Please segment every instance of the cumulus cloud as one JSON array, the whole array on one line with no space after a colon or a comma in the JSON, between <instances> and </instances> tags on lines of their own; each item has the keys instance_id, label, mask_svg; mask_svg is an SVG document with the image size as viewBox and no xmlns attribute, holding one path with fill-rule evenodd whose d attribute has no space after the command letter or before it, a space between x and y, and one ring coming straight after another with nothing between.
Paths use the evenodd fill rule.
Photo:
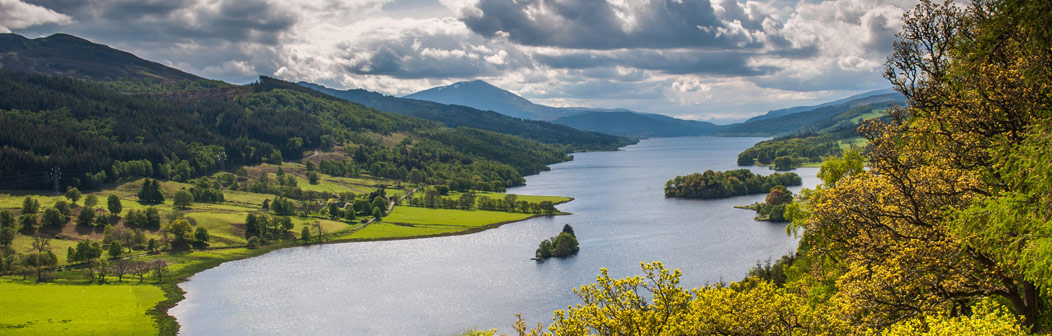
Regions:
<instances>
[{"instance_id":1,"label":"cumulus cloud","mask_svg":"<svg viewBox=\"0 0 1052 336\"><path fill-rule=\"evenodd\" d=\"M739 24L725 22L717 17L714 8L707 0L687 1L672 0L622 1L533 0L529 1L482 0L472 6L459 8L462 19L472 31L487 37L505 35L511 40L522 45L594 49L703 47L738 48L757 46L755 38Z\"/></svg>"},{"instance_id":2,"label":"cumulus cloud","mask_svg":"<svg viewBox=\"0 0 1052 336\"><path fill-rule=\"evenodd\" d=\"M71 17L41 6L36 5L23 2L19 0L0 0L0 33L10 33L12 29L19 29L44 24L65 24L72 21Z\"/></svg>"}]
</instances>

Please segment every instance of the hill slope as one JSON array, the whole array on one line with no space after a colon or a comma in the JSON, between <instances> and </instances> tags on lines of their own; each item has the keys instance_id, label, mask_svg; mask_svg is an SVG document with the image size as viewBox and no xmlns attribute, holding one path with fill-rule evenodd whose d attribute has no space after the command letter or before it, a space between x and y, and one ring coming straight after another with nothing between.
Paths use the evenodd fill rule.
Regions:
<instances>
[{"instance_id":1,"label":"hill slope","mask_svg":"<svg viewBox=\"0 0 1052 336\"><path fill-rule=\"evenodd\" d=\"M637 137L670 137L712 135L722 128L711 123L678 119L662 115L640 113L624 111L625 112L588 112L556 119L553 123L565 125L578 129L624 136Z\"/></svg>"},{"instance_id":2,"label":"hill slope","mask_svg":"<svg viewBox=\"0 0 1052 336\"><path fill-rule=\"evenodd\" d=\"M875 110L883 110L895 105L905 105L905 99L901 94L893 93L865 97L795 113L731 125L720 131L717 135L730 136L777 136L797 133L818 132L831 127L848 127L854 124L850 119L856 116L871 112ZM849 118L837 118L841 115L847 113L854 114Z\"/></svg>"},{"instance_id":3,"label":"hill slope","mask_svg":"<svg viewBox=\"0 0 1052 336\"><path fill-rule=\"evenodd\" d=\"M745 123L773 118L797 113L809 111L824 107L841 104L851 101L874 96L893 94L897 94L897 92L890 88L888 89L884 89L871 91L855 95L841 99L828 102L817 105L809 106L799 106L774 110L772 110L765 114L753 117L745 121Z\"/></svg>"},{"instance_id":4,"label":"hill slope","mask_svg":"<svg viewBox=\"0 0 1052 336\"><path fill-rule=\"evenodd\" d=\"M612 150L634 142L629 139L599 133L583 131L566 126L543 121L519 119L491 111L484 111L462 105L450 105L429 101L394 97L359 89L347 90L332 89L316 84L302 82L298 84L332 96L379 110L441 122L450 127L470 127L523 137L550 144L565 145L571 150Z\"/></svg>"},{"instance_id":5,"label":"hill slope","mask_svg":"<svg viewBox=\"0 0 1052 336\"><path fill-rule=\"evenodd\" d=\"M523 176L548 169L545 165L570 159L561 148L518 137L470 128L448 128L436 122L379 111L333 97L292 83L264 77L257 83L243 86L224 84L219 90L190 85L202 79L101 45L65 35L46 39L49 50L80 50L69 54L36 53L33 63L11 62L10 53L0 71L0 161L0 189L45 189L50 186L47 172L54 167L62 169L63 183L89 190L125 177L144 176L183 181L215 171L227 165L249 165L298 159L316 149L341 149L354 154L355 161L346 163L374 176L405 180L409 171L419 171L423 181L438 185L455 178L473 181L478 189L495 190L524 183ZM6 51L20 48L16 55L33 48L23 46L39 42L14 36L4 36ZM148 79L166 81L163 85L137 85L137 89L161 89L132 95L121 89ZM132 171L121 168L133 161L144 168ZM145 76L141 70L165 76ZM173 91L169 82L185 89ZM99 83L96 78L113 80Z\"/></svg>"},{"instance_id":6,"label":"hill slope","mask_svg":"<svg viewBox=\"0 0 1052 336\"><path fill-rule=\"evenodd\" d=\"M140 80L145 79L166 81L205 80L197 76L153 62L142 59L130 53L115 49L74 36L65 34L56 34L43 38L29 39L17 34L0 34L0 70L26 72L49 75L56 75L81 79L110 80L119 78Z\"/></svg>"}]
</instances>

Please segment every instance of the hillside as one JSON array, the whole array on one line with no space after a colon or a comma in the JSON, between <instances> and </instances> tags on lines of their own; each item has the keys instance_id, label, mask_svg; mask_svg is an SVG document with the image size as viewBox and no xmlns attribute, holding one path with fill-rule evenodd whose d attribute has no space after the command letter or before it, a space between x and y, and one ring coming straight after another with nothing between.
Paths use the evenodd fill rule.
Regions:
<instances>
[{"instance_id":1,"label":"hillside","mask_svg":"<svg viewBox=\"0 0 1052 336\"><path fill-rule=\"evenodd\" d=\"M583 130L632 137L670 137L711 135L717 132L722 127L706 122L678 119L662 115L623 111L621 112L586 112L553 120L553 123L560 124Z\"/></svg>"},{"instance_id":2,"label":"hillside","mask_svg":"<svg viewBox=\"0 0 1052 336\"><path fill-rule=\"evenodd\" d=\"M811 132L830 131L838 127L849 127L855 123L850 120L859 115L875 111L883 110L896 105L901 106L905 105L905 98L900 94L894 93L866 97L795 113L731 125L721 130L716 134L724 136L777 136Z\"/></svg>"},{"instance_id":3,"label":"hillside","mask_svg":"<svg viewBox=\"0 0 1052 336\"><path fill-rule=\"evenodd\" d=\"M164 65L139 58L132 54L67 34L55 34L44 38L29 39L17 34L0 34L0 70L35 73L101 81L118 79L133 80L177 81L207 81L202 78Z\"/></svg>"},{"instance_id":4,"label":"hillside","mask_svg":"<svg viewBox=\"0 0 1052 336\"><path fill-rule=\"evenodd\" d=\"M846 103L851 101L874 96L892 94L899 94L892 89L881 89L867 92L836 100L816 105L808 106L799 106L774 110L772 110L765 114L753 117L743 122L746 123L778 117L797 113L809 111L824 107Z\"/></svg>"},{"instance_id":5,"label":"hillside","mask_svg":"<svg viewBox=\"0 0 1052 336\"><path fill-rule=\"evenodd\" d=\"M480 110L491 111L518 118L536 120L553 120L572 113L572 111L533 103L526 99L508 91L492 85L482 80L475 80L456 83L446 86L432 88L405 96L404 98L431 101L446 104L469 106Z\"/></svg>"},{"instance_id":6,"label":"hillside","mask_svg":"<svg viewBox=\"0 0 1052 336\"><path fill-rule=\"evenodd\" d=\"M144 176L181 181L211 173L229 165L252 165L297 160L314 150L341 147L355 154L355 165L373 176L404 180L413 169L421 172L424 180L438 185L455 178L473 179L479 189L496 190L524 183L523 176L546 170L547 164L569 160L561 148L518 137L467 128L448 128L436 122L379 111L341 100L295 84L264 77L254 84L236 87L222 82L223 88L204 88L193 84L204 80L112 48L63 34L37 40L28 40L16 35L5 35L5 50L21 48L15 54L31 50L36 67L4 57L0 73L0 141L0 189L50 189L49 171L57 166L62 172L63 184L90 190L125 177ZM129 162L146 162L151 168L137 173L115 168ZM148 77L163 81L144 81L144 72L165 75ZM127 94L124 88L135 88L140 94ZM60 56L58 50L78 50ZM73 74L77 76L51 77L57 74Z\"/></svg>"},{"instance_id":7,"label":"hillside","mask_svg":"<svg viewBox=\"0 0 1052 336\"><path fill-rule=\"evenodd\" d=\"M630 139L582 130L543 121L519 119L491 111L485 111L461 105L450 105L429 101L395 97L359 89L345 90L338 90L311 83L300 82L301 85L335 97L383 111L441 122L449 127L469 127L518 136L553 145L566 145L570 151L593 150L612 150L634 142Z\"/></svg>"}]
</instances>

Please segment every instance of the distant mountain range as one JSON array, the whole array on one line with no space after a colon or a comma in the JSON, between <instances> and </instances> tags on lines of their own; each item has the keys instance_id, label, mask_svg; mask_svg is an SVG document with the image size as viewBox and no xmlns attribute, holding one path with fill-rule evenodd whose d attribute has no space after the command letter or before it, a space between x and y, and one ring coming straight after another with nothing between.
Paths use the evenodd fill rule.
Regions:
<instances>
[{"instance_id":1,"label":"distant mountain range","mask_svg":"<svg viewBox=\"0 0 1052 336\"><path fill-rule=\"evenodd\" d=\"M833 101L817 105L809 106L801 106L772 110L765 114L753 117L745 121L745 123L773 118L796 113L809 111L824 107L846 103L851 101L869 97L891 94L897 94L897 92L890 88L887 89L875 90Z\"/></svg>"},{"instance_id":2,"label":"distant mountain range","mask_svg":"<svg viewBox=\"0 0 1052 336\"><path fill-rule=\"evenodd\" d=\"M592 111L568 116L557 119L552 122L579 129L624 136L645 137L667 137L712 135L721 129L721 126L706 122L679 119L657 114L650 114L627 111L611 112L596 112Z\"/></svg>"},{"instance_id":3,"label":"distant mountain range","mask_svg":"<svg viewBox=\"0 0 1052 336\"><path fill-rule=\"evenodd\" d=\"M510 116L524 119L545 120L582 130L631 137L666 137L712 135L721 128L711 123L678 119L658 114L641 113L623 109L603 109L576 107L554 107L536 104L522 97L481 80L454 83L448 86L436 87L405 96L407 98L474 107L475 109L493 111Z\"/></svg>"},{"instance_id":4,"label":"distant mountain range","mask_svg":"<svg viewBox=\"0 0 1052 336\"><path fill-rule=\"evenodd\" d=\"M667 137L717 135L726 136L781 136L833 127L850 128L859 111L871 112L875 109L884 109L893 105L905 105L905 100L902 95L890 89L876 90L813 106L800 106L770 111L737 124L717 125L707 122L680 119L658 114L641 113L623 109L599 109L576 107L554 107L536 104L524 98L480 80L476 80L437 87L418 92L404 97L414 99L466 106L481 110L487 110L522 119L549 120L553 123L569 126L581 130L631 137ZM385 108L366 104L380 110Z\"/></svg>"},{"instance_id":5,"label":"distant mountain range","mask_svg":"<svg viewBox=\"0 0 1052 336\"><path fill-rule=\"evenodd\" d=\"M576 150L611 150L635 142L629 139L601 133L592 132L539 120L526 120L491 111L485 111L466 106L445 104L431 101L395 97L360 89L338 90L311 83L300 82L301 85L332 96L379 110L440 122L449 127L471 127L519 136L545 143L570 145ZM511 92L500 90L508 94Z\"/></svg>"}]
</instances>

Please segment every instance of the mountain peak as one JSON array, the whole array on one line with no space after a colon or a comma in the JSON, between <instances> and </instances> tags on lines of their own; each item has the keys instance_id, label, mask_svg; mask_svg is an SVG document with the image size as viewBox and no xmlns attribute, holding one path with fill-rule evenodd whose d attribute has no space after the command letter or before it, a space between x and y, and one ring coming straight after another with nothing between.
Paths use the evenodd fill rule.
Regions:
<instances>
[{"instance_id":1,"label":"mountain peak","mask_svg":"<svg viewBox=\"0 0 1052 336\"><path fill-rule=\"evenodd\" d=\"M432 88L405 96L404 98L431 101L446 104L467 106L482 110L489 110L517 118L537 120L551 120L570 113L561 109L532 103L528 100L511 92L491 84L483 80L473 80L458 82L445 86Z\"/></svg>"}]
</instances>

